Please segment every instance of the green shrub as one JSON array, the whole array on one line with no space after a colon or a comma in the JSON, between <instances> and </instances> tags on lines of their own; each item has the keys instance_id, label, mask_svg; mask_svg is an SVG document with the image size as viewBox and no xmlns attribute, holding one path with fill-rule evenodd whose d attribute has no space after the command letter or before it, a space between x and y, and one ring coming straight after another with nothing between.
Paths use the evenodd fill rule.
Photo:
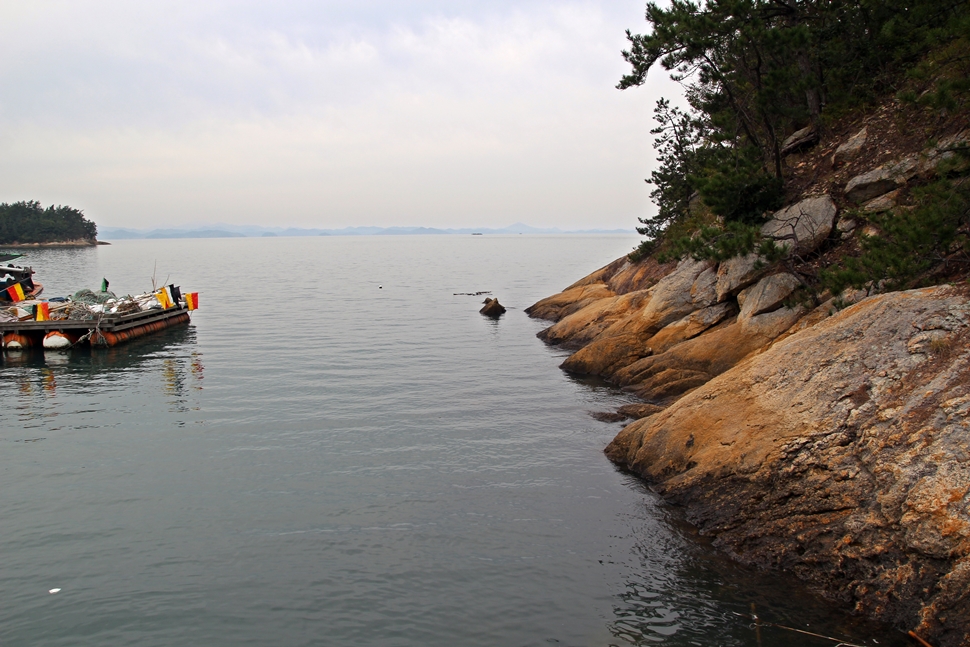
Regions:
<instances>
[{"instance_id":1,"label":"green shrub","mask_svg":"<svg viewBox=\"0 0 970 647\"><path fill-rule=\"evenodd\" d=\"M880 234L861 236L861 253L860 257L844 259L844 267L823 270L820 274L821 286L839 295L845 288L870 289L879 286L885 290L897 290L917 286L928 278L926 273L940 265L959 264L965 267L970 263L970 243L966 229L970 223L970 184L943 179L913 191L914 208L898 208L890 212L870 215L870 222L877 227Z\"/></svg>"}]
</instances>

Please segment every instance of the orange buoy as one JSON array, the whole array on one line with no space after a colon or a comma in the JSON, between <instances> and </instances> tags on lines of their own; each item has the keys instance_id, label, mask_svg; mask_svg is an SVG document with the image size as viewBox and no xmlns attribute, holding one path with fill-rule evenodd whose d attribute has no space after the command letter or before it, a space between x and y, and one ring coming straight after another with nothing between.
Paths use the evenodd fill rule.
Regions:
<instances>
[{"instance_id":1,"label":"orange buoy","mask_svg":"<svg viewBox=\"0 0 970 647\"><path fill-rule=\"evenodd\" d=\"M10 350L20 350L29 348L33 346L33 340L29 337L20 333L8 332L3 335L3 348Z\"/></svg>"},{"instance_id":2,"label":"orange buoy","mask_svg":"<svg viewBox=\"0 0 970 647\"><path fill-rule=\"evenodd\" d=\"M121 331L116 332L102 331L95 331L91 338L91 344L95 346L114 346L118 344L144 335L159 331L171 326L190 322L190 315L186 312L179 315L162 320L145 324Z\"/></svg>"},{"instance_id":3,"label":"orange buoy","mask_svg":"<svg viewBox=\"0 0 970 647\"><path fill-rule=\"evenodd\" d=\"M69 348L78 341L79 337L78 335L62 331L55 330L49 332L44 336L43 345L44 349L57 350L61 350Z\"/></svg>"}]
</instances>

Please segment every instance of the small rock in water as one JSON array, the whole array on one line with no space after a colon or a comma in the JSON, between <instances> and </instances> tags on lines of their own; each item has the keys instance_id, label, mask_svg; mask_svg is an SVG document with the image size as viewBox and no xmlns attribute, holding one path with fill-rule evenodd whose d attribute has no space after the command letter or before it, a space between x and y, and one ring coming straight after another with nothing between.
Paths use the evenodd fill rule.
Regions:
<instances>
[{"instance_id":1,"label":"small rock in water","mask_svg":"<svg viewBox=\"0 0 970 647\"><path fill-rule=\"evenodd\" d=\"M609 412L589 411L590 416L597 420L610 423L615 422L620 422L625 420L629 417L620 413Z\"/></svg>"},{"instance_id":2,"label":"small rock in water","mask_svg":"<svg viewBox=\"0 0 970 647\"><path fill-rule=\"evenodd\" d=\"M497 298L493 299L486 299L484 302L484 306L480 311L481 314L492 318L498 318L507 311L499 302Z\"/></svg>"}]
</instances>

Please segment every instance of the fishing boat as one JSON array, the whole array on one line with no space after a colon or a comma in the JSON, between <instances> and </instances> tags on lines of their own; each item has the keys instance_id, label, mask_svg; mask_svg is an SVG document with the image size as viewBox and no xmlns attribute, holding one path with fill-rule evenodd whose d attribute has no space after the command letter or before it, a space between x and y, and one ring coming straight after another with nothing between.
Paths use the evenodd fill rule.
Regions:
<instances>
[{"instance_id":1,"label":"fishing boat","mask_svg":"<svg viewBox=\"0 0 970 647\"><path fill-rule=\"evenodd\" d=\"M18 285L22 300L28 298L33 299L38 297L43 290L43 285L33 281L33 270L29 267L14 266L9 262L21 257L21 254L9 253L0 253L0 303L13 300L11 294L18 295Z\"/></svg>"},{"instance_id":2,"label":"fishing boat","mask_svg":"<svg viewBox=\"0 0 970 647\"><path fill-rule=\"evenodd\" d=\"M31 348L62 350L82 345L109 347L174 326L189 324L190 312L198 308L198 293L182 293L180 287L172 284L139 295L118 297L108 290L108 281L103 281L101 292L81 290L69 297L57 297L45 300L38 298L44 286L32 279L34 273L31 269L8 265L0 267L0 291L0 340L4 351L19 351ZM0 263L7 262L19 255L0 255Z\"/></svg>"}]
</instances>

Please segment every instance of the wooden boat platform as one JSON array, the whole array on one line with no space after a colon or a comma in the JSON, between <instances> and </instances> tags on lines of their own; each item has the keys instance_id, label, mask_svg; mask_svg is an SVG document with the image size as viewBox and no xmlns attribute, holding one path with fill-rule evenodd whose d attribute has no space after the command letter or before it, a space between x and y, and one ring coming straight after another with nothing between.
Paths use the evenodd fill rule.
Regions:
<instances>
[{"instance_id":1,"label":"wooden boat platform","mask_svg":"<svg viewBox=\"0 0 970 647\"><path fill-rule=\"evenodd\" d=\"M16 341L22 347L40 347L48 333L55 332L63 333L68 337L81 338L87 336L87 341L94 346L113 346L118 343L175 325L189 322L189 310L179 305L163 310L149 310L124 315L108 314L98 318L86 320L63 319L63 320L0 322L0 330L5 348L13 348L9 342Z\"/></svg>"}]
</instances>

